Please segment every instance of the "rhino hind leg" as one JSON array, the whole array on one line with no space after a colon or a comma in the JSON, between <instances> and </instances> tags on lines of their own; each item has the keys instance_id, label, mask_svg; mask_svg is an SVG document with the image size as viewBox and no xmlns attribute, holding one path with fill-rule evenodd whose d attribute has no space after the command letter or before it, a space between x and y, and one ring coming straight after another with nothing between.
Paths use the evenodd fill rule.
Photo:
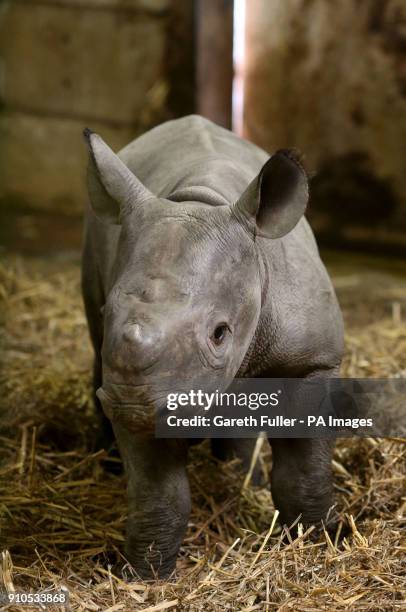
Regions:
<instances>
[{"instance_id":1,"label":"rhino hind leg","mask_svg":"<svg viewBox=\"0 0 406 612\"><path fill-rule=\"evenodd\" d=\"M226 461L237 458L241 461L242 468L246 473L250 468L253 454L256 442L256 438L243 439L219 438L213 438L211 441L211 450L214 457L221 461ZM265 483L259 461L257 460L252 473L251 482L254 486L263 486Z\"/></svg>"},{"instance_id":2,"label":"rhino hind leg","mask_svg":"<svg viewBox=\"0 0 406 612\"><path fill-rule=\"evenodd\" d=\"M119 455L117 450L114 446L115 438L111 423L104 413L100 401L96 395L96 391L102 384L102 372L101 351L103 339L103 327L101 309L105 302L98 271L86 240L83 254L82 275L81 281L83 298L90 336L94 352L93 373L93 399L96 415L96 430L90 445L93 451L104 449L112 455L113 462L107 460L104 465L110 471L118 473L122 471L121 465L116 461Z\"/></svg>"},{"instance_id":3,"label":"rhino hind leg","mask_svg":"<svg viewBox=\"0 0 406 612\"><path fill-rule=\"evenodd\" d=\"M115 438L112 426L110 421L106 416L103 411L101 403L96 394L97 389L101 386L102 382L101 363L97 356L94 361L93 374L93 398L97 419L97 431L94 443L95 451L103 449L110 452L115 443Z\"/></svg>"}]
</instances>

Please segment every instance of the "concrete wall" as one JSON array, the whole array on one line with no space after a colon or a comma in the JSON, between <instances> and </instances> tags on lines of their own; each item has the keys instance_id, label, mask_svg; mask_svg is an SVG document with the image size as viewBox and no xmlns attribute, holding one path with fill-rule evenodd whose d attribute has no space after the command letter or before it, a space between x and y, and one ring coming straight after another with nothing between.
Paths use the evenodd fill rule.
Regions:
<instances>
[{"instance_id":1,"label":"concrete wall","mask_svg":"<svg viewBox=\"0 0 406 612\"><path fill-rule=\"evenodd\" d=\"M187 0L14 0L0 3L0 37L1 53L0 76L0 149L1 161L0 198L6 206L20 206L72 213L76 213L83 208L85 153L81 132L86 125L99 132L113 148L117 149L153 125L172 116L193 110L192 4ZM180 43L185 55L175 54L172 49ZM183 74L184 84L179 88L179 74Z\"/></svg>"},{"instance_id":2,"label":"concrete wall","mask_svg":"<svg viewBox=\"0 0 406 612\"><path fill-rule=\"evenodd\" d=\"M346 233L348 237L377 236L384 240L404 240L406 228L406 4L403 0L250 0L247 4L247 42L245 134L269 151L288 146L297 147L306 154L308 168L319 172L313 186L313 207L318 212L317 221L321 227L329 227L332 233Z\"/></svg>"}]
</instances>

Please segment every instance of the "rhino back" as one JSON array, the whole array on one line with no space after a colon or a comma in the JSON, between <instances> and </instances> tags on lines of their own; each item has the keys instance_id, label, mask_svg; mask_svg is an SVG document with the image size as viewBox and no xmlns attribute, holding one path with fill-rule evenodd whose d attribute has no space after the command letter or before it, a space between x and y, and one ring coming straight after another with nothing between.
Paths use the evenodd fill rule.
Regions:
<instances>
[{"instance_id":1,"label":"rhino back","mask_svg":"<svg viewBox=\"0 0 406 612\"><path fill-rule=\"evenodd\" d=\"M219 203L231 203L236 200L247 185L256 175L268 157L264 151L233 133L218 126L205 118L196 115L192 115L162 124L144 134L122 149L119 156L136 176L158 197L168 198L174 191L186 187L202 187L217 193L221 198ZM204 199L204 190L199 190L198 200Z\"/></svg>"}]
</instances>

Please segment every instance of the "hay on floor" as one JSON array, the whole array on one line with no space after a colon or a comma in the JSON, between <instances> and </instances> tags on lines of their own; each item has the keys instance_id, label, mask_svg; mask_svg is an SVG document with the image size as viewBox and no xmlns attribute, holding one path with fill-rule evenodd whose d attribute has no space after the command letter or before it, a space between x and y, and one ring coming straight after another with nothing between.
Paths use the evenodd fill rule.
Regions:
<instances>
[{"instance_id":1,"label":"hay on floor","mask_svg":"<svg viewBox=\"0 0 406 612\"><path fill-rule=\"evenodd\" d=\"M189 470L193 504L188 531L179 556L176 575L171 582L148 583L123 579L131 576L131 567L125 567L125 577L113 569L121 561L126 515L125 478L107 473L102 468L103 453L88 453L87 449L95 431L90 389L91 355L80 297L78 261L71 258L56 261L9 258L0 269L1 328L0 339L2 356L0 406L1 415L0 464L0 584L3 588L29 591L68 588L72 610L150 610L348 610L402 610L406 608L406 546L405 527L406 505L406 440L343 440L338 443L333 466L338 510L348 534L344 539L323 534L315 543L306 531L297 539L284 544L269 490L243 486L244 478L236 461L221 466L211 457L206 443L192 450ZM354 273L332 268L346 320L347 346L343 373L348 376L406 376L406 283L400 276L384 274ZM265 449L261 456L263 470L269 470L270 452Z\"/></svg>"}]
</instances>

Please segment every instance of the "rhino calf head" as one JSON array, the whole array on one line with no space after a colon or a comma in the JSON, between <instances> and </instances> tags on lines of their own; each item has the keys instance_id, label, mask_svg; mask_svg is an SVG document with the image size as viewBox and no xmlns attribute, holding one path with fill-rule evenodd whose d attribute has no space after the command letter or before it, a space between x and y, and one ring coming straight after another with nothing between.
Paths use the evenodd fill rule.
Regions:
<instances>
[{"instance_id":1,"label":"rhino calf head","mask_svg":"<svg viewBox=\"0 0 406 612\"><path fill-rule=\"evenodd\" d=\"M213 205L213 194L207 193L208 205L200 193L201 200L177 201L179 196L160 198L147 189L97 134L86 132L91 154L88 182L92 207L98 218L107 223L120 224L121 229L113 279L104 309L103 382L102 399L119 406L122 401L129 403L142 390L143 401L151 401L156 407L170 389L201 386L221 390L228 386L240 368L257 328L265 286L264 262L255 239L258 235L272 239L279 238L291 230L303 215L308 199L308 188L306 175L290 151L280 151L271 157L238 200L230 205L220 200ZM136 429L138 413L132 412L132 425ZM145 414L146 407L143 403L139 407Z\"/></svg>"}]
</instances>

